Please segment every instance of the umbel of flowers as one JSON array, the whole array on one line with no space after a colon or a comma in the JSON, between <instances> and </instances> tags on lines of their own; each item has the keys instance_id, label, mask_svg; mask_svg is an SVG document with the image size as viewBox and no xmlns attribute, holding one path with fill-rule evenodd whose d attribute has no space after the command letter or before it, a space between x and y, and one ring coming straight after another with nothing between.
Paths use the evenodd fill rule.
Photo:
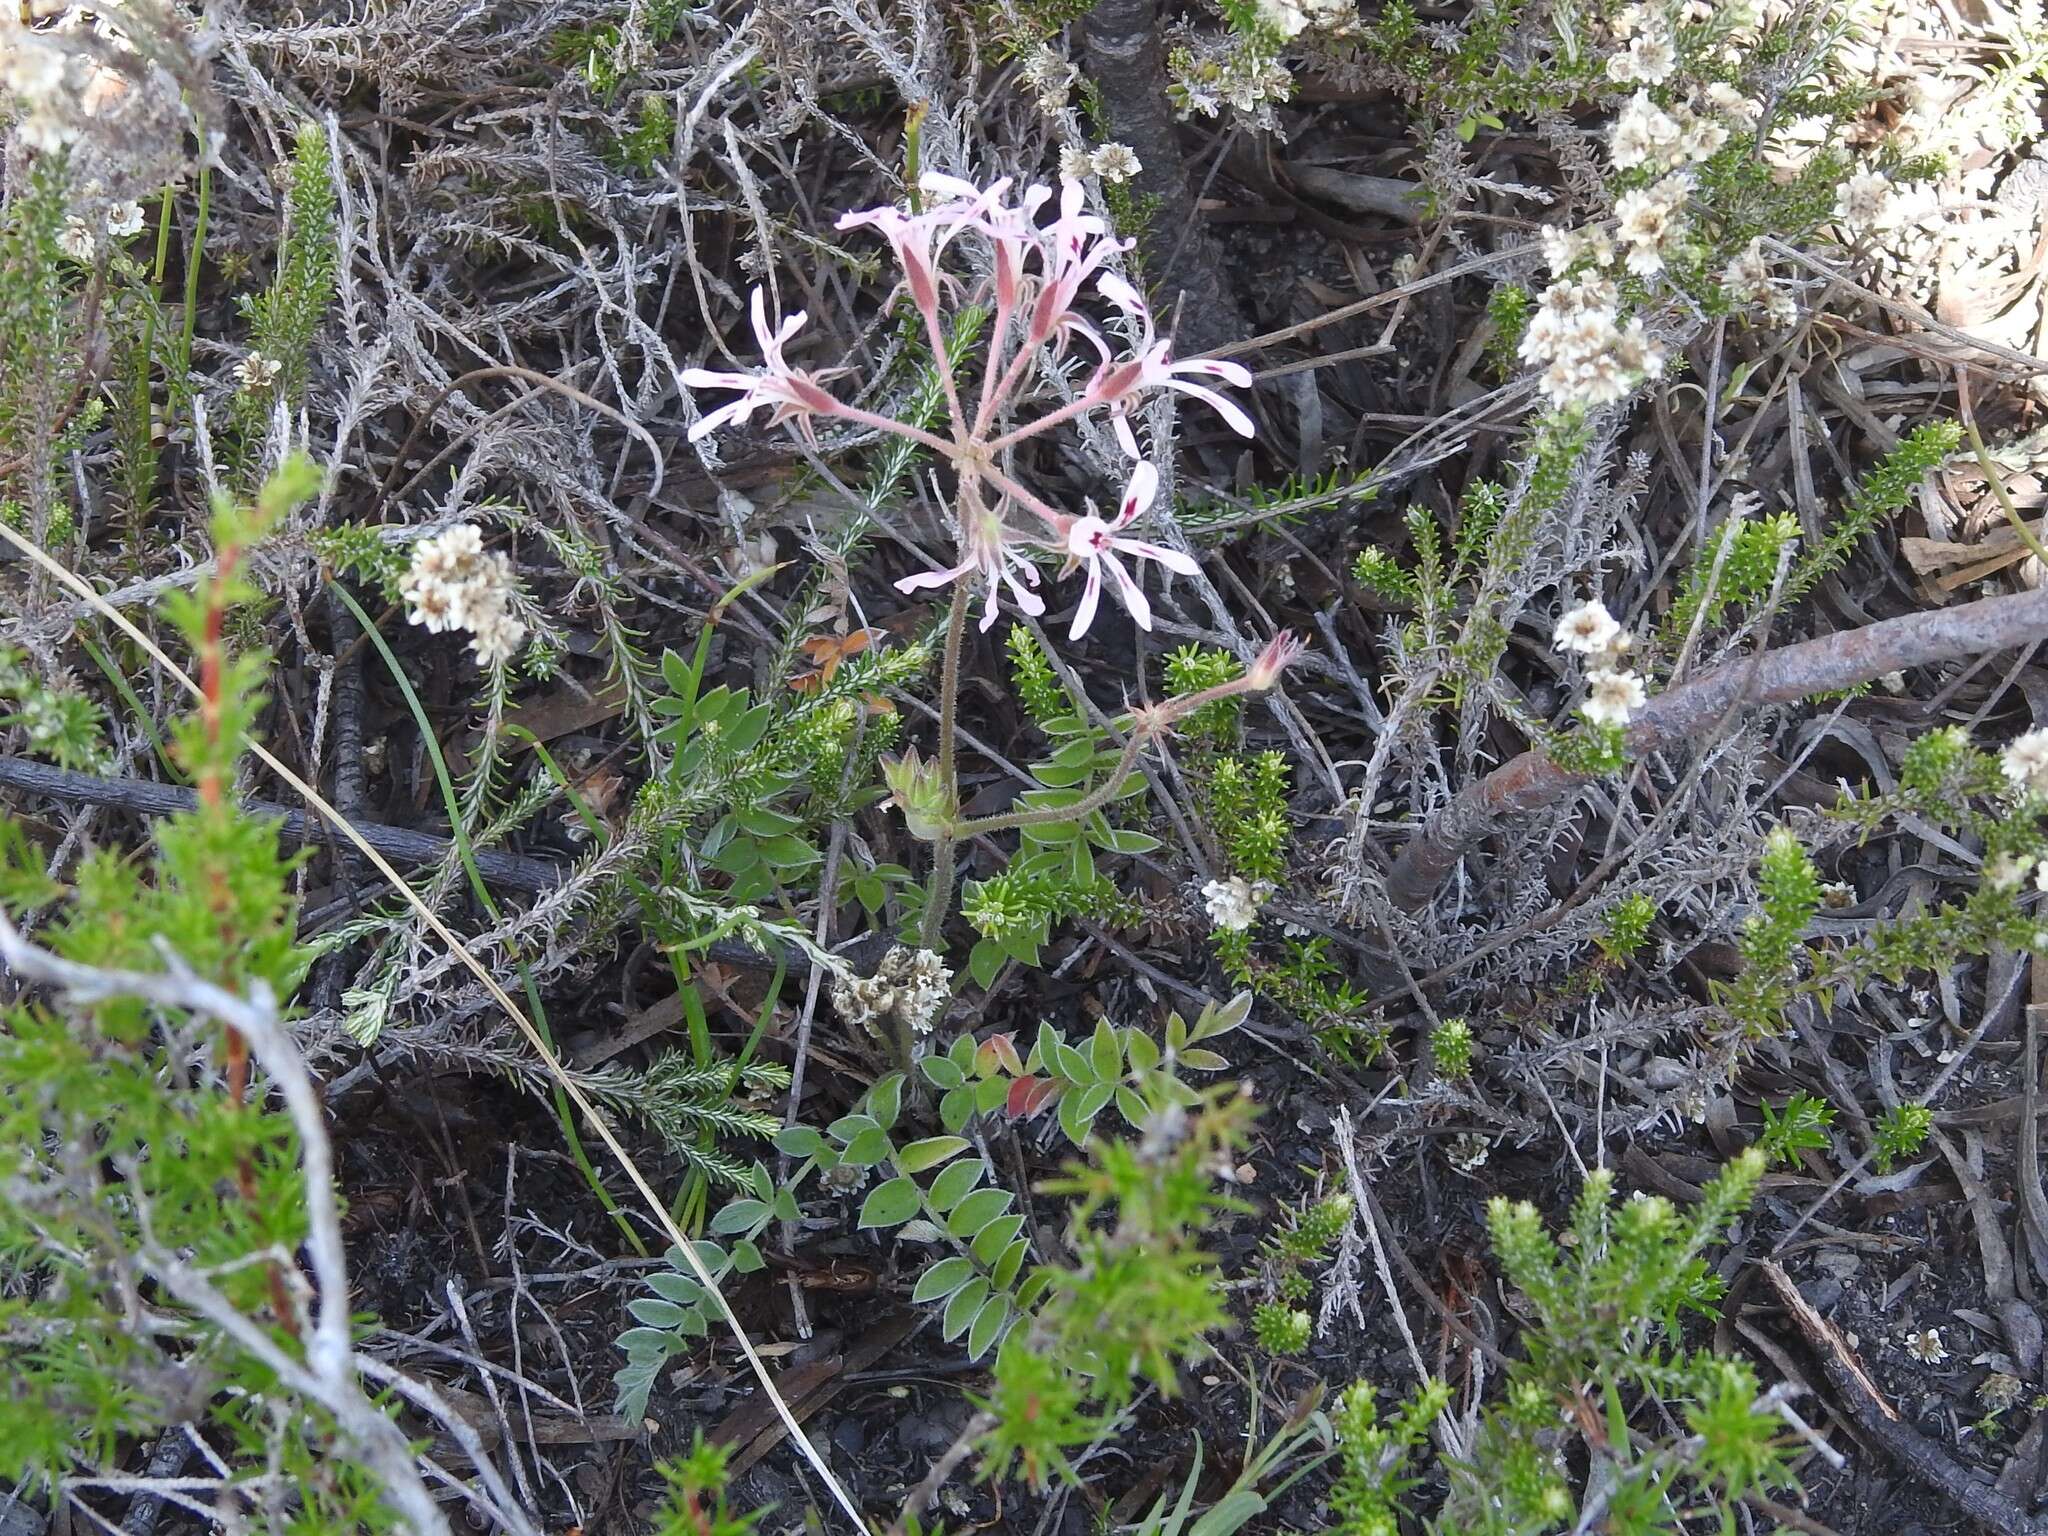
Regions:
<instances>
[{"instance_id":1,"label":"umbel of flowers","mask_svg":"<svg viewBox=\"0 0 2048 1536\"><path fill-rule=\"evenodd\" d=\"M1013 199L1007 177L984 188L950 175L928 174L911 207L884 206L846 214L837 227L873 230L889 247L902 273L900 289L921 322L948 415L943 432L850 404L827 386L841 370L805 370L785 355L807 315L772 318L762 289L751 294L751 317L762 358L759 367L732 372L690 367L678 376L688 390L731 392L735 397L701 414L689 432L693 441L762 413L815 449L820 419L907 438L943 460L952 470L956 542L951 563L898 581L900 591L950 589L951 603L942 665L938 756L928 764L913 752L888 766L889 785L914 834L935 845L920 946L935 949L951 895L954 844L962 837L1091 814L1120 790L1142 748L1190 710L1225 694L1271 688L1299 647L1283 633L1236 680L1133 712L1126 750L1108 783L1078 804L1050 812L1018 811L970 820L961 817L953 759L958 679L967 608L978 593L985 633L1005 602L1031 618L1047 611L1034 551L1059 560L1061 577L1083 578L1067 636L1078 641L1096 621L1107 588L1141 629L1152 627L1152 608L1141 583L1146 566L1193 576L1197 563L1183 551L1132 534L1157 498L1160 476L1132 424L1137 407L1164 389L1199 400L1244 438L1256 431L1247 411L1215 386L1249 387L1249 372L1232 361L1174 358L1170 339L1158 336L1147 302L1114 268L1129 244L1088 208L1082 182L1064 177L1059 191L1032 184ZM1017 480L1007 465L1017 445L1085 418L1106 425L1132 464L1113 514L1059 508ZM993 321L980 365L953 363L946 314L969 303L984 304ZM972 290L942 270L948 251L970 239L986 245L986 277ZM1048 387L1053 371L1076 351L1089 368L1079 391L1059 404ZM1106 331L1099 319L1113 312L1123 323Z\"/></svg>"},{"instance_id":2,"label":"umbel of flowers","mask_svg":"<svg viewBox=\"0 0 2048 1536\"><path fill-rule=\"evenodd\" d=\"M993 626L1003 592L1026 615L1045 612L1028 547L1065 555L1067 573L1085 569L1086 583L1069 635L1077 640L1091 627L1105 580L1141 627L1150 628L1150 605L1120 555L1192 575L1194 562L1182 552L1129 537L1123 532L1149 509L1159 482L1129 423L1130 412L1148 395L1163 388L1205 400L1240 436L1254 435L1247 412L1202 380L1248 387L1249 373L1232 361L1173 360L1170 341L1157 337L1144 299L1109 266L1129 245L1086 209L1082 183L1064 179L1055 217L1040 221L1053 192L1035 185L1009 204L1007 177L984 189L950 176L931 174L921 180L927 203L919 213L887 206L846 214L840 229L872 228L888 243L903 273L903 289L923 323L950 417L947 436L845 403L825 387L828 376L791 365L783 351L808 319L800 312L770 325L765 294L755 288L750 305L763 366L743 373L687 368L680 381L691 390L736 390L738 397L701 416L689 432L694 440L767 409L771 425L787 424L815 445L815 420L834 418L911 439L949 461L956 476L957 563L898 583L905 592L972 580L986 589L981 629ZM1134 465L1113 519L1056 510L1000 467L1006 450L1065 423L1091 414L1106 418ZM992 247L993 331L978 382L954 376L942 312L952 287L939 270L948 247L970 232ZM1032 395L1038 369L1079 343L1096 354L1094 368L1078 398L1012 426L1009 410ZM1117 347L1079 306L1088 289L1127 318L1138 340Z\"/></svg>"}]
</instances>

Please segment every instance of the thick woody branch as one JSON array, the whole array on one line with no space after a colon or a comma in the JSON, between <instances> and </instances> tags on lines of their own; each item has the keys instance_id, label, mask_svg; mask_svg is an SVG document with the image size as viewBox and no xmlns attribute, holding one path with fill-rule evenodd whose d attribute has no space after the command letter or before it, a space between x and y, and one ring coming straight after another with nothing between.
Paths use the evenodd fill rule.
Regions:
<instances>
[{"instance_id":1,"label":"thick woody branch","mask_svg":"<svg viewBox=\"0 0 2048 1536\"><path fill-rule=\"evenodd\" d=\"M1894 671L2013 648L2048 638L2048 589L1909 615L1791 645L1726 664L1701 678L1656 696L1635 717L1627 731L1629 751L1636 757L1702 737L1735 712L1866 684ZM1388 879L1388 897L1401 910L1417 910L1430 899L1464 855L1502 819L1555 805L1592 778L1560 767L1541 750L1532 748L1463 790L1403 849Z\"/></svg>"},{"instance_id":2,"label":"thick woody branch","mask_svg":"<svg viewBox=\"0 0 2048 1536\"><path fill-rule=\"evenodd\" d=\"M0 757L0 787L60 800L160 816L188 811L197 803L196 793L183 787L143 780L98 777L16 757ZM479 873L487 882L522 891L544 893L558 889L568 871L564 867L536 857L495 850L476 850L473 854ZM447 837L358 820L354 825L375 850L398 862L432 865L446 858L451 845ZM323 841L329 834L318 818L253 799L238 803L244 813L276 821L279 836L291 842Z\"/></svg>"},{"instance_id":3,"label":"thick woody branch","mask_svg":"<svg viewBox=\"0 0 2048 1536\"><path fill-rule=\"evenodd\" d=\"M1171 320L1177 313L1175 354L1190 356L1233 345L1243 338L1238 309L1222 281L1229 264L1198 212L1179 143L1179 128L1171 109L1156 0L1097 0L1084 25L1088 74L1104 104L1113 133L1135 150L1141 166L1131 186L1141 203L1155 199L1156 214L1147 221L1143 242L1148 271L1158 275L1162 296L1160 312Z\"/></svg>"}]
</instances>

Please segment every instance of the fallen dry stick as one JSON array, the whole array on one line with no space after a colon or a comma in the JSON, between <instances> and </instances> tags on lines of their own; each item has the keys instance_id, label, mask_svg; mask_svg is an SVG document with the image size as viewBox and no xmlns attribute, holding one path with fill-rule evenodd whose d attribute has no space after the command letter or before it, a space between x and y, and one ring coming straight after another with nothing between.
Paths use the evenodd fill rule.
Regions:
<instances>
[{"instance_id":1,"label":"fallen dry stick","mask_svg":"<svg viewBox=\"0 0 2048 1536\"><path fill-rule=\"evenodd\" d=\"M1655 696L1636 716L1626 733L1632 757L1704 736L1732 712L1857 686L1906 668L2000 651L2048 638L2048 589L1907 615L1731 661L1698 679ZM1401 852L1389 877L1388 894L1395 907L1413 911L1427 902L1468 851L1503 817L1552 806L1592 779L1558 766L1539 748L1521 754L1456 795Z\"/></svg>"},{"instance_id":2,"label":"fallen dry stick","mask_svg":"<svg viewBox=\"0 0 2048 1536\"><path fill-rule=\"evenodd\" d=\"M2030 1517L2020 1506L1949 1457L1940 1446L1904 1422L1884 1398L1856 1358L1840 1331L1813 1308L1784 1270L1772 1260L1762 1260L1759 1267L1817 1358L1845 1413L1868 1440L1876 1442L1914 1478L1946 1495L1963 1513L1999 1536L2048 1536L2048 1527Z\"/></svg>"}]
</instances>

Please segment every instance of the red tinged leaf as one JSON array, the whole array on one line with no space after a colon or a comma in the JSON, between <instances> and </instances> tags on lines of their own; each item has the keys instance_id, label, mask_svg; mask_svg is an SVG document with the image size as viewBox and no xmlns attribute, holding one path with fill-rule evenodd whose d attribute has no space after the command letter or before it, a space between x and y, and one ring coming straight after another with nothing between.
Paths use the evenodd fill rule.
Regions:
<instances>
[{"instance_id":1,"label":"red tinged leaf","mask_svg":"<svg viewBox=\"0 0 2048 1536\"><path fill-rule=\"evenodd\" d=\"M1013 1119L1029 1118L1044 1109L1057 1095L1061 1086L1056 1080L1033 1077L1020 1077L1011 1084L1006 1103L1006 1113Z\"/></svg>"}]
</instances>

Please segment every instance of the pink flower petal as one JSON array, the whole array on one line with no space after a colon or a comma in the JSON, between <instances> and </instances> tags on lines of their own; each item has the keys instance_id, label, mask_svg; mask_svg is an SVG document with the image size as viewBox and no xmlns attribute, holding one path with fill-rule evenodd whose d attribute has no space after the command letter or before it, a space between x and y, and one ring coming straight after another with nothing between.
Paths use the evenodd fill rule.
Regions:
<instances>
[{"instance_id":1,"label":"pink flower petal","mask_svg":"<svg viewBox=\"0 0 2048 1536\"><path fill-rule=\"evenodd\" d=\"M1241 436L1249 438L1256 435L1256 426L1252 419L1240 406L1210 389L1175 378L1162 381L1166 387L1202 399L1220 414L1231 428Z\"/></svg>"},{"instance_id":2,"label":"pink flower petal","mask_svg":"<svg viewBox=\"0 0 2048 1536\"><path fill-rule=\"evenodd\" d=\"M1112 541L1114 548L1157 562L1176 573L1192 576L1199 574L1199 564L1183 552L1162 545L1124 538L1117 538Z\"/></svg>"},{"instance_id":3,"label":"pink flower petal","mask_svg":"<svg viewBox=\"0 0 2048 1536\"><path fill-rule=\"evenodd\" d=\"M1121 598L1139 628L1149 631L1153 625L1150 605L1143 592L1118 560L1112 555L1104 554L1100 562L1106 566L1117 584Z\"/></svg>"},{"instance_id":4,"label":"pink flower petal","mask_svg":"<svg viewBox=\"0 0 2048 1536\"><path fill-rule=\"evenodd\" d=\"M1101 587L1101 574L1098 561L1089 561L1085 588L1069 632L1069 641L1076 641L1082 638L1094 620L1099 603Z\"/></svg>"},{"instance_id":5,"label":"pink flower petal","mask_svg":"<svg viewBox=\"0 0 2048 1536\"><path fill-rule=\"evenodd\" d=\"M1124 527L1150 508L1156 496L1159 476L1156 467L1149 462L1141 460L1134 468L1123 494L1114 527Z\"/></svg>"}]
</instances>

